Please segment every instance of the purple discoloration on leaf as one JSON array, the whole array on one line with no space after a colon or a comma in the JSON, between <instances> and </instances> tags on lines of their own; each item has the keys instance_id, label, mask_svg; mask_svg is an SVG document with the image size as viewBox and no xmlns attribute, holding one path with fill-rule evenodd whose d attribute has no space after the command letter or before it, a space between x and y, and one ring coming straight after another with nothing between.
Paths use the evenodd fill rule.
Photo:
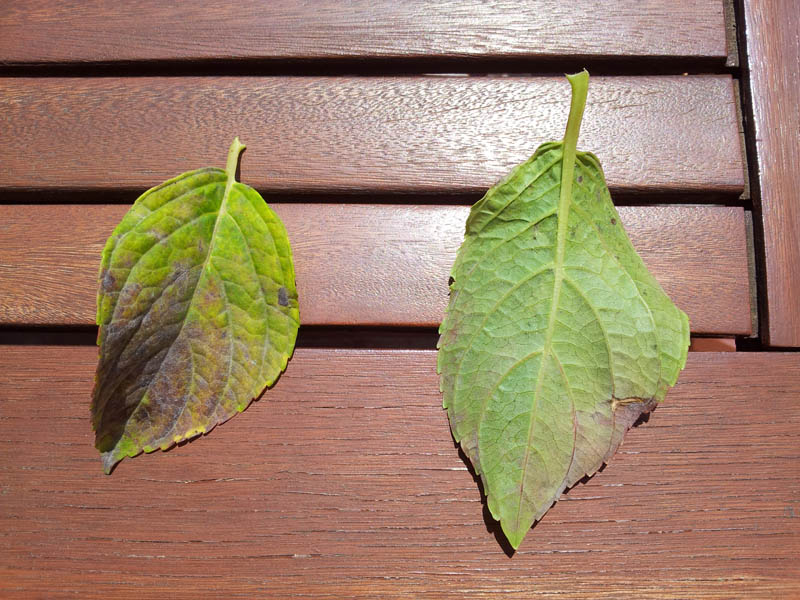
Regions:
<instances>
[{"instance_id":1,"label":"purple discoloration on leaf","mask_svg":"<svg viewBox=\"0 0 800 600\"><path fill-rule=\"evenodd\" d=\"M293 350L300 318L288 237L280 221L254 190L234 181L233 176L241 146L234 141L226 170L208 168L186 173L146 192L139 198L106 243L99 277L98 314L100 356L92 404L93 424L106 473L122 458L170 446L205 432L244 409L255 398L278 378ZM234 226L235 219L247 223L247 233Z\"/></svg>"}]
</instances>

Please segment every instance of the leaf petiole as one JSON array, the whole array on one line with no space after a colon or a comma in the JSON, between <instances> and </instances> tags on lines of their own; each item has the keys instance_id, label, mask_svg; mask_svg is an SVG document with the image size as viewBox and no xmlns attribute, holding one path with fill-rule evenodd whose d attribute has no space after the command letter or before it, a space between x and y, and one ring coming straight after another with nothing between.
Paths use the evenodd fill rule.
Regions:
<instances>
[{"instance_id":1,"label":"leaf petiole","mask_svg":"<svg viewBox=\"0 0 800 600\"><path fill-rule=\"evenodd\" d=\"M577 142L588 92L589 73L585 70L572 75L566 75L572 89L572 96L570 110L563 142L563 153L561 177L561 187L558 210L559 216L559 239L562 240L566 230L569 208L572 198L572 187L577 147Z\"/></svg>"},{"instance_id":2,"label":"leaf petiole","mask_svg":"<svg viewBox=\"0 0 800 600\"><path fill-rule=\"evenodd\" d=\"M246 147L246 145L242 144L237 136L230 145L226 163L227 187L230 187L235 180L236 171L238 164L239 156Z\"/></svg>"}]
</instances>

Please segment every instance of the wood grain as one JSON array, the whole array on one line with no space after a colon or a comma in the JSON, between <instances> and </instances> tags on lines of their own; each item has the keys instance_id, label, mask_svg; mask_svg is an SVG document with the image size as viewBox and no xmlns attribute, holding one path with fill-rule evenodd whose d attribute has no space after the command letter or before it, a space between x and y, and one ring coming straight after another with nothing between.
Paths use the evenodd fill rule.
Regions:
<instances>
[{"instance_id":1,"label":"wood grain","mask_svg":"<svg viewBox=\"0 0 800 600\"><path fill-rule=\"evenodd\" d=\"M790 0L752 0L744 3L753 133L758 173L759 193L756 198L760 216L760 228L763 238L766 296L763 300L766 325L763 329L768 344L774 346L800 346L800 231L800 145L800 113L797 108L800 103L800 17L797 2Z\"/></svg>"},{"instance_id":2,"label":"wood grain","mask_svg":"<svg viewBox=\"0 0 800 600\"><path fill-rule=\"evenodd\" d=\"M651 58L673 61L703 59L704 63L723 66L727 54L722 0L676 3L671 0L577 0L567 5L555 0L543 0L536 3L512 0L490 2L451 0L433 3L361 0L344 3L330 0L301 3L290 0L263 2L256 0L219 1L201 0L171 4L150 0L131 0L126 2L30 0L7 5L0 15L0 62L7 64L113 62L181 60L223 60L333 59L476 58L578 59L588 61L604 57Z\"/></svg>"},{"instance_id":3,"label":"wood grain","mask_svg":"<svg viewBox=\"0 0 800 600\"><path fill-rule=\"evenodd\" d=\"M496 539L497 525L486 519L478 486L453 444L441 404L433 351L298 350L283 378L245 413L205 437L168 452L125 460L111 476L103 476L87 413L97 351L89 347L5 347L0 359L0 592L3 597L162 598L201 593L204 597L335 598L495 598L501 589L505 598L661 599L796 598L800 587L800 354L693 353L678 383L648 422L630 431L621 450L602 473L572 489L530 533L518 552L510 559Z\"/></svg>"},{"instance_id":4,"label":"wood grain","mask_svg":"<svg viewBox=\"0 0 800 600\"><path fill-rule=\"evenodd\" d=\"M184 171L207 165L220 165L234 134L249 146L242 163L243 181L265 192L460 193L481 194L513 166L528 158L541 142L562 138L569 102L568 82L562 77L429 77L401 78L249 77L79 78L0 78L0 112L4 140L0 148L0 189L23 190L144 189ZM705 193L704 200L735 200L743 189L743 172L732 79L728 76L694 76L690 77L593 77L579 147L596 152L604 163L611 191L629 193Z\"/></svg>"},{"instance_id":5,"label":"wood grain","mask_svg":"<svg viewBox=\"0 0 800 600\"><path fill-rule=\"evenodd\" d=\"M448 277L460 243L469 210L467 206L272 203L287 228L294 252L302 323L308 325L438 326L448 301ZM121 205L0 205L0 325L92 325L95 317L96 280L102 246L129 207ZM748 334L751 328L747 268L744 211L739 207L687 206L650 207L619 207L620 215L638 252L670 296L689 315L694 333Z\"/></svg>"}]
</instances>

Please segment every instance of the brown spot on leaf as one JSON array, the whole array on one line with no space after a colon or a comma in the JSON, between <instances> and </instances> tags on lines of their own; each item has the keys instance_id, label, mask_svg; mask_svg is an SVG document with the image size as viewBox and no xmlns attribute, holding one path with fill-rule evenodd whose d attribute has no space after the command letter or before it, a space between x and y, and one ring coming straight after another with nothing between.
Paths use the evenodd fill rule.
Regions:
<instances>
[{"instance_id":1,"label":"brown spot on leaf","mask_svg":"<svg viewBox=\"0 0 800 600\"><path fill-rule=\"evenodd\" d=\"M106 270L102 278L102 292L107 293L114 289L116 285L116 279L113 275L110 270Z\"/></svg>"},{"instance_id":2,"label":"brown spot on leaf","mask_svg":"<svg viewBox=\"0 0 800 600\"><path fill-rule=\"evenodd\" d=\"M616 221L617 222L615 218L611 218L611 223L612 225L616 225Z\"/></svg>"},{"instance_id":3,"label":"brown spot on leaf","mask_svg":"<svg viewBox=\"0 0 800 600\"><path fill-rule=\"evenodd\" d=\"M289 304L288 293L286 288L282 286L278 291L278 303L282 306L288 306Z\"/></svg>"}]
</instances>

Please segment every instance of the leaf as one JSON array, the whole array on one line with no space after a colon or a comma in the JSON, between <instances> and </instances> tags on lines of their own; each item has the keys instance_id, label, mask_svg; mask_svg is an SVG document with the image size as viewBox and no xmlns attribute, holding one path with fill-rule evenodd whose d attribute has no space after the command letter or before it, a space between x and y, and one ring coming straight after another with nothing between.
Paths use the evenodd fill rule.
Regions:
<instances>
[{"instance_id":1,"label":"leaf","mask_svg":"<svg viewBox=\"0 0 800 600\"><path fill-rule=\"evenodd\" d=\"M240 412L282 373L293 350L299 323L298 302L289 240L280 220L255 190L234 180L239 154L244 148L236 138L230 148L226 170L206 168L188 172L151 189L138 198L106 243L100 268L97 316L100 352L92 403L93 425L106 474L122 458L161 449L206 432Z\"/></svg>"},{"instance_id":2,"label":"leaf","mask_svg":"<svg viewBox=\"0 0 800 600\"><path fill-rule=\"evenodd\" d=\"M533 523L541 518L564 490L596 471L614 454L624 435L641 414L652 410L676 381L686 359L689 337L688 317L671 302L633 249L612 203L599 162L593 154L575 151L588 85L588 72L567 76L574 92L564 141L542 144L530 159L513 170L472 207L466 226L466 235L452 270L451 299L440 332L438 363L440 383L453 434L482 479L489 510L516 549Z\"/></svg>"}]
</instances>

